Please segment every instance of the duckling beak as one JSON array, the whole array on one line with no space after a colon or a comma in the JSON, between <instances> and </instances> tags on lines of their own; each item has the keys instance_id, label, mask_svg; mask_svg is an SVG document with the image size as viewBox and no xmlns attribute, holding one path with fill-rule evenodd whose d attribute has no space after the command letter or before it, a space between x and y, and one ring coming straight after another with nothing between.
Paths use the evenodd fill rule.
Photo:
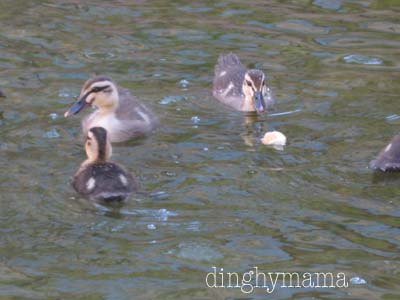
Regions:
<instances>
[{"instance_id":1,"label":"duckling beak","mask_svg":"<svg viewBox=\"0 0 400 300\"><path fill-rule=\"evenodd\" d=\"M68 117L72 115L74 115L78 113L85 108L91 105L85 101L88 95L85 95L73 104L67 112L65 112L64 117Z\"/></svg>"},{"instance_id":2,"label":"duckling beak","mask_svg":"<svg viewBox=\"0 0 400 300\"><path fill-rule=\"evenodd\" d=\"M254 97L255 103L255 107L258 113L259 112L264 112L265 108L265 104L264 99L262 92L256 92Z\"/></svg>"}]
</instances>

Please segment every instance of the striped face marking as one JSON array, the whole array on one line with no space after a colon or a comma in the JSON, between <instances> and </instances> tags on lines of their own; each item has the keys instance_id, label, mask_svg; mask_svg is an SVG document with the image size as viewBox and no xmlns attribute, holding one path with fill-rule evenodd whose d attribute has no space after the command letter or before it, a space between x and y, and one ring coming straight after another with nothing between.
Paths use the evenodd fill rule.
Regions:
<instances>
[{"instance_id":1,"label":"striped face marking","mask_svg":"<svg viewBox=\"0 0 400 300\"><path fill-rule=\"evenodd\" d=\"M86 138L86 143L85 148L87 156L90 161L93 161L97 159L98 155L98 144L96 139L91 131L89 131Z\"/></svg>"},{"instance_id":2,"label":"striped face marking","mask_svg":"<svg viewBox=\"0 0 400 300\"><path fill-rule=\"evenodd\" d=\"M246 73L245 76L245 82L249 88L250 87L253 91L253 92L260 91L262 91L265 84L265 80L264 75L261 71L259 75L258 73L256 77L253 73L253 77L248 74L250 73Z\"/></svg>"},{"instance_id":3,"label":"striped face marking","mask_svg":"<svg viewBox=\"0 0 400 300\"><path fill-rule=\"evenodd\" d=\"M247 110L251 110L259 112L264 112L266 107L265 101L265 97L267 93L266 89L265 80L265 76L263 72L259 70L253 69L246 72L243 81L242 90L245 96L245 100L243 106L243 108Z\"/></svg>"},{"instance_id":4,"label":"striped face marking","mask_svg":"<svg viewBox=\"0 0 400 300\"><path fill-rule=\"evenodd\" d=\"M114 90L116 90L115 86L112 81L107 78L103 77L97 77L87 81L84 85L81 91L79 98L69 109L64 115L66 117L78 114L79 112L87 107L94 105L97 106L109 106L114 103L118 103L118 93ZM116 94L117 100L114 99Z\"/></svg>"},{"instance_id":5,"label":"striped face marking","mask_svg":"<svg viewBox=\"0 0 400 300\"><path fill-rule=\"evenodd\" d=\"M91 128L88 132L86 140L85 148L89 161L107 161L111 155L112 151L111 145L107 137L107 131L102 127L95 126Z\"/></svg>"}]
</instances>

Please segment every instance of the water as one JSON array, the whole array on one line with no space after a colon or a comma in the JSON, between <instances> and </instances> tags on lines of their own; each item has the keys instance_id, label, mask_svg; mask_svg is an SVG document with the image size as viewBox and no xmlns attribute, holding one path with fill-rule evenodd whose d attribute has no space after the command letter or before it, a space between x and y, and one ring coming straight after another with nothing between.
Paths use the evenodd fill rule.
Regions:
<instances>
[{"instance_id":1,"label":"water","mask_svg":"<svg viewBox=\"0 0 400 300\"><path fill-rule=\"evenodd\" d=\"M369 162L399 129L396 119L399 100L400 22L398 1L256 1L250 2L125 1L102 2L62 1L6 1L1 1L0 88L8 97L1 99L0 114L0 193L1 197L0 274L0 299L267 299L399 299L400 203L398 199L400 178L396 176L375 178L367 168ZM137 176L144 190L156 196L135 195L122 207L95 206L78 197L70 186L71 177L85 157L80 137L80 116L68 119L62 117L88 77L99 73L108 75L121 85L132 90L160 116L162 126L154 136L114 147L114 160L123 164ZM247 66L264 69L278 103L269 116L252 117L228 110L214 101L210 90L214 65L220 52L236 52ZM204 279L213 266L232 272L244 272L256 266L263 271L344 272L349 279L358 278L366 282L339 289L277 289L270 295L260 288L247 296L237 289L209 289ZM282 152L263 146L259 141L265 131L279 130L287 136L288 144ZM379 64L368 64L369 59L379 59ZM345 57L355 57L357 61L345 62Z\"/></svg>"}]
</instances>

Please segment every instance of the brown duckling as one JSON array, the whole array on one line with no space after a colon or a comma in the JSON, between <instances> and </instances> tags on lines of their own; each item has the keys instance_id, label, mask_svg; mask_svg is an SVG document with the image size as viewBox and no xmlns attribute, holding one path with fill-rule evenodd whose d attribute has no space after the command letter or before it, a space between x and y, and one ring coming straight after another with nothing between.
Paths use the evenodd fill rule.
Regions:
<instances>
[{"instance_id":1,"label":"brown duckling","mask_svg":"<svg viewBox=\"0 0 400 300\"><path fill-rule=\"evenodd\" d=\"M370 169L377 170L384 172L389 171L400 171L400 135L396 135L387 146L383 149L381 151L375 160L372 160L369 165Z\"/></svg>"},{"instance_id":2,"label":"brown duckling","mask_svg":"<svg viewBox=\"0 0 400 300\"><path fill-rule=\"evenodd\" d=\"M255 112L261 113L273 106L274 102L270 88L267 85L265 75L261 70L253 69L249 70L243 65L235 54L231 53L227 55L220 55L217 65L215 67L215 73L213 85L213 94L216 99L225 104L238 111Z\"/></svg>"},{"instance_id":3,"label":"brown duckling","mask_svg":"<svg viewBox=\"0 0 400 300\"><path fill-rule=\"evenodd\" d=\"M85 148L88 159L82 163L79 169L74 176L73 181L73 186L77 192L91 200L107 202L123 201L131 193L137 189L137 185L133 176L121 166L112 162L108 162L112 152L111 145L107 137L107 131L101 127L94 127L89 129L85 144Z\"/></svg>"},{"instance_id":4,"label":"brown duckling","mask_svg":"<svg viewBox=\"0 0 400 300\"><path fill-rule=\"evenodd\" d=\"M86 136L90 128L95 127L102 127L106 129L109 136L110 142L121 142L151 133L159 124L158 118L143 104L139 102L137 98L131 94L129 90L117 86L110 78L102 76L97 76L86 81L82 88L78 101L73 105L70 108L64 115L66 117L77 114L86 107L93 106L98 108L92 113L84 118L82 122L83 135Z\"/></svg>"}]
</instances>

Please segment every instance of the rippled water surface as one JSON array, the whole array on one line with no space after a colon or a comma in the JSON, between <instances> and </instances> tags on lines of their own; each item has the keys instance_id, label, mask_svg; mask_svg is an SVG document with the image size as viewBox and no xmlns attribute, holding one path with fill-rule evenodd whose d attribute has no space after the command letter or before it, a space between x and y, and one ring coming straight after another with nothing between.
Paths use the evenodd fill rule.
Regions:
<instances>
[{"instance_id":1,"label":"rippled water surface","mask_svg":"<svg viewBox=\"0 0 400 300\"><path fill-rule=\"evenodd\" d=\"M5 0L0 2L0 88L8 96L0 100L0 195L1 199L0 222L0 299L400 299L400 176L375 177L367 167L368 163L399 129L400 10L399 1L358 0L248 1L15 1ZM124 87L129 88L160 116L162 127L151 137L115 146L113 159L123 164L138 177L143 190L160 193L152 197L134 195L122 208L96 206L78 197L70 185L72 175L85 157L80 136L80 116L64 120L62 116L77 95L83 82L92 74L106 74ZM246 65L265 71L278 103L272 115L254 117L231 111L214 101L211 95L213 68L219 54L232 51L238 54ZM211 289L206 287L205 276L212 266L242 273L256 266L262 271L311 272L344 272L352 282L348 288L302 289L282 288L267 296L264 288L245 295L237 289ZM281 152L264 146L258 141L264 132L275 129L288 136L288 146Z\"/></svg>"}]
</instances>

